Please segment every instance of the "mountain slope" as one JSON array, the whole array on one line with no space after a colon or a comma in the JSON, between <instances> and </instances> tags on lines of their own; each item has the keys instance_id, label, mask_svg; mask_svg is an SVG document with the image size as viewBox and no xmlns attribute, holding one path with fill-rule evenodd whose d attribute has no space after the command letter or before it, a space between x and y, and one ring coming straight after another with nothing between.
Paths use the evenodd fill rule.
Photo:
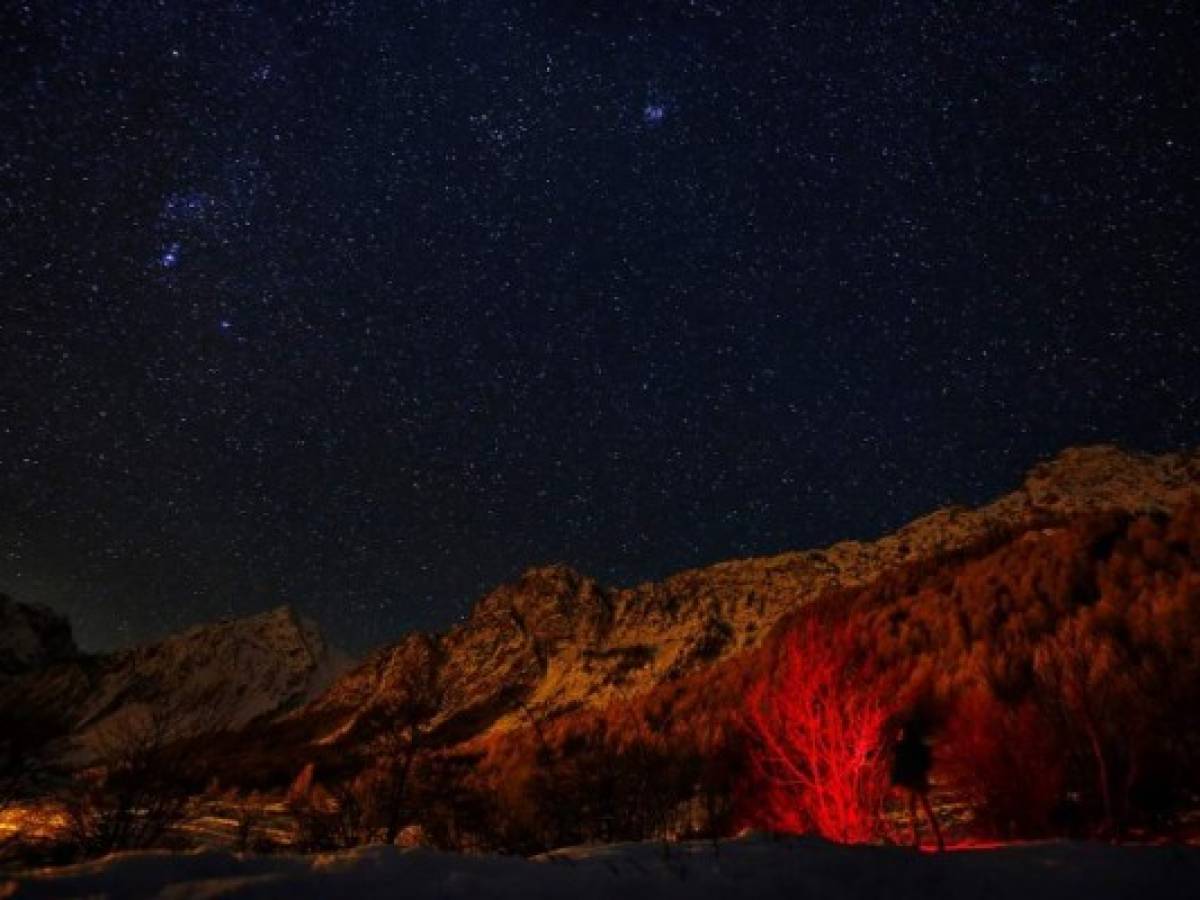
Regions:
<instances>
[{"instance_id":1,"label":"mountain slope","mask_svg":"<svg viewBox=\"0 0 1200 900\"><path fill-rule=\"evenodd\" d=\"M545 716L638 694L758 644L784 614L828 591L863 584L898 566L971 546L991 535L1084 513L1112 510L1132 513L1171 510L1200 490L1200 453L1151 456L1125 452L1109 445L1068 450L1031 471L1019 489L975 510L954 507L936 511L874 542L845 541L824 549L721 563L627 589L608 589L564 566L538 567L480 599L468 620L442 636L420 638L431 643L436 652L414 654L415 637L384 649L334 683L326 693L296 715L326 722L321 738L326 744L343 738L393 695L407 668L416 665L438 665L443 709L436 722L446 741L461 740L490 729L517 727L532 715Z\"/></svg>"}]
</instances>

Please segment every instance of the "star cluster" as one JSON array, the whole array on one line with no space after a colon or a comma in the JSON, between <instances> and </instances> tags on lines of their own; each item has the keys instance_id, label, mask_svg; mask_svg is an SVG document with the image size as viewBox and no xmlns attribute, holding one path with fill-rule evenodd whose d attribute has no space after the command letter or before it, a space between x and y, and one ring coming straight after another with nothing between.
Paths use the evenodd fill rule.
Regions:
<instances>
[{"instance_id":1,"label":"star cluster","mask_svg":"<svg viewBox=\"0 0 1200 900\"><path fill-rule=\"evenodd\" d=\"M1010 486L1028 465L1068 444L1112 440L1151 451L1200 442L1200 331L1197 229L1197 12L1192 4L800 3L411 0L396 3L44 0L0 12L0 342L0 590L66 610L87 647L119 646L197 621L292 602L355 651L413 627L445 628L486 588L534 563L563 560L610 583L629 583L709 561L875 535L946 501L974 503Z\"/></svg>"}]
</instances>

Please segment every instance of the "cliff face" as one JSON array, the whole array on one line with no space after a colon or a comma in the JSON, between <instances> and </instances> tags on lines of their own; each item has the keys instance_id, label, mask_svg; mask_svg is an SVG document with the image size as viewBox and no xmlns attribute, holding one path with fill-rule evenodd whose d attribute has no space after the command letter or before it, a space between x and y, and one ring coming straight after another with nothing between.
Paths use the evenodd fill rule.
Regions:
<instances>
[{"instance_id":1,"label":"cliff face","mask_svg":"<svg viewBox=\"0 0 1200 900\"><path fill-rule=\"evenodd\" d=\"M436 665L443 691L442 712L436 721L447 740L459 740L494 728L507 729L528 719L637 694L757 644L785 613L833 588L864 584L894 566L967 547L991 534L1046 519L1107 510L1142 512L1171 510L1200 489L1200 453L1147 456L1102 446L1069 450L1032 470L1020 488L978 509L940 509L875 542L846 541L824 549L722 563L631 588L608 589L564 566L537 567L480 599L468 621L441 636L410 637L379 652L339 680L299 716L314 711L343 724L323 734L323 741L336 741L393 693L409 665Z\"/></svg>"},{"instance_id":2,"label":"cliff face","mask_svg":"<svg viewBox=\"0 0 1200 900\"><path fill-rule=\"evenodd\" d=\"M16 675L77 656L78 652L68 620L45 607L20 603L0 593L0 677Z\"/></svg>"}]
</instances>

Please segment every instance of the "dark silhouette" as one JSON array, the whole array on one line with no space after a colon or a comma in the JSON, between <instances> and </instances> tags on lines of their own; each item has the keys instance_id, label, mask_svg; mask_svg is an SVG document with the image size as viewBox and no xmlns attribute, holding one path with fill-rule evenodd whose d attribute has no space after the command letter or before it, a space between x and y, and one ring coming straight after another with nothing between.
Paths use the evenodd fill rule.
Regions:
<instances>
[{"instance_id":1,"label":"dark silhouette","mask_svg":"<svg viewBox=\"0 0 1200 900\"><path fill-rule=\"evenodd\" d=\"M917 807L919 801L934 834L939 852L945 850L942 834L928 798L929 786L929 775L933 761L931 749L928 742L928 728L921 719L913 717L902 724L893 746L891 779L893 785L908 791L913 847L920 847L920 837Z\"/></svg>"}]
</instances>

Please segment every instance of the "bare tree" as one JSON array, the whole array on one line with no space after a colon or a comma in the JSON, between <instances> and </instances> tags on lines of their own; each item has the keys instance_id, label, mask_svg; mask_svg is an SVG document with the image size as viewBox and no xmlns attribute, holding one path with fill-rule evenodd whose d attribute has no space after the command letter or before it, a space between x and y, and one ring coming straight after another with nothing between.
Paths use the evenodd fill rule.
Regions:
<instances>
[{"instance_id":1,"label":"bare tree","mask_svg":"<svg viewBox=\"0 0 1200 900\"><path fill-rule=\"evenodd\" d=\"M442 707L443 697L439 674L440 659L432 646L427 646L402 672L389 698L375 714L375 721L381 726L371 750L374 759L373 776L384 841L392 844L399 834L410 798L410 783L415 761L427 746L431 723Z\"/></svg>"},{"instance_id":2,"label":"bare tree","mask_svg":"<svg viewBox=\"0 0 1200 900\"><path fill-rule=\"evenodd\" d=\"M52 758L55 743L66 731L66 721L54 712L38 707L22 698L10 696L0 701L0 812L45 794L55 773ZM22 853L30 849L30 844L37 842L29 836L37 830L23 827L10 835L0 837L0 858L7 858L10 853ZM33 809L25 809L20 812L24 824L29 825L38 814Z\"/></svg>"},{"instance_id":3,"label":"bare tree","mask_svg":"<svg viewBox=\"0 0 1200 900\"><path fill-rule=\"evenodd\" d=\"M889 717L888 699L879 686L863 680L854 666L855 638L847 625L829 629L811 621L788 636L774 674L758 683L748 698L746 721L752 745L751 766L761 785L755 817L770 828L793 833L816 832L834 841L851 843L875 839L881 827L881 810L889 786L883 729Z\"/></svg>"},{"instance_id":4,"label":"bare tree","mask_svg":"<svg viewBox=\"0 0 1200 900\"><path fill-rule=\"evenodd\" d=\"M287 805L296 826L295 847L304 852L328 851L361 846L381 839L383 816L379 803L378 772L369 770L331 782L327 786L315 780L315 768L309 764L299 775L288 792Z\"/></svg>"},{"instance_id":5,"label":"bare tree","mask_svg":"<svg viewBox=\"0 0 1200 900\"><path fill-rule=\"evenodd\" d=\"M1081 738L1093 763L1095 782L1104 818L1103 831L1118 840L1123 831L1123 798L1116 787L1132 779L1121 779L1119 774L1136 770L1133 715L1121 722L1113 722L1115 709L1134 713L1139 703L1119 696L1126 686L1123 677L1135 668L1122 654L1117 642L1098 632L1090 616L1082 614L1062 623L1053 638L1037 650L1034 668L1046 689L1047 701L1073 737Z\"/></svg>"},{"instance_id":6,"label":"bare tree","mask_svg":"<svg viewBox=\"0 0 1200 900\"><path fill-rule=\"evenodd\" d=\"M95 763L76 775L63 798L70 840L87 857L122 850L160 846L172 829L185 819L191 795L204 783L197 752L204 735L217 728L221 711L214 692L204 691L132 709L118 719L108 721L94 737Z\"/></svg>"},{"instance_id":7,"label":"bare tree","mask_svg":"<svg viewBox=\"0 0 1200 900\"><path fill-rule=\"evenodd\" d=\"M53 743L66 732L66 723L53 713L17 699L7 699L0 703L0 811L42 788L50 769L49 754Z\"/></svg>"},{"instance_id":8,"label":"bare tree","mask_svg":"<svg viewBox=\"0 0 1200 900\"><path fill-rule=\"evenodd\" d=\"M242 854L262 845L260 829L264 819L264 799L256 790L243 795L234 791L229 797L234 827L234 849Z\"/></svg>"},{"instance_id":9,"label":"bare tree","mask_svg":"<svg viewBox=\"0 0 1200 900\"><path fill-rule=\"evenodd\" d=\"M287 792L286 805L295 823L294 847L303 853L336 849L333 820L336 810L333 797L316 780L315 766L309 762L293 781Z\"/></svg>"},{"instance_id":10,"label":"bare tree","mask_svg":"<svg viewBox=\"0 0 1200 900\"><path fill-rule=\"evenodd\" d=\"M332 802L329 809L329 833L333 844L341 849L372 843L379 833L377 825L378 816L376 807L373 780L367 772L356 777L336 783L330 791Z\"/></svg>"},{"instance_id":11,"label":"bare tree","mask_svg":"<svg viewBox=\"0 0 1200 900\"><path fill-rule=\"evenodd\" d=\"M442 692L439 677L440 659L434 641L413 641L404 659L390 675L386 698L360 720L357 733L364 736L361 754L343 764L341 772L325 773L318 783L314 766L308 765L290 788L287 803L297 828L296 844L304 850L321 850L355 846L379 840L394 844L404 824L415 820L413 781L417 760L428 749L431 724L442 707Z\"/></svg>"}]
</instances>

